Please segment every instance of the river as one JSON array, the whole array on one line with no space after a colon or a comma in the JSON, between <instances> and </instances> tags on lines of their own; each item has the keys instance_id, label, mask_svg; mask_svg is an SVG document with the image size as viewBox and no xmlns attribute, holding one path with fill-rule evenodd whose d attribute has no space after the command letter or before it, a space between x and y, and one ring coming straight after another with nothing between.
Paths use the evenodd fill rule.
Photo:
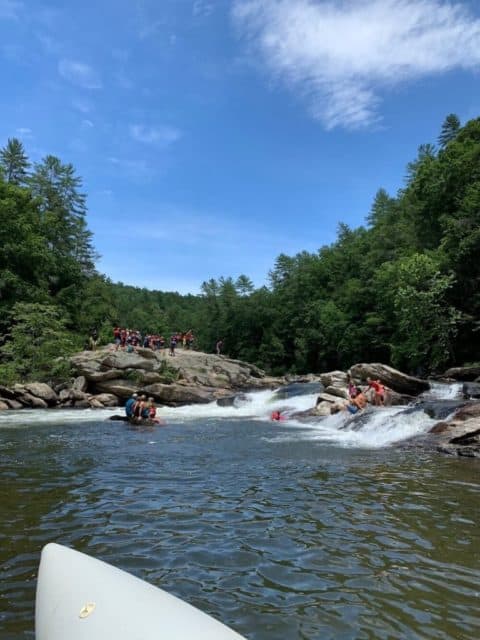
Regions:
<instances>
[{"instance_id":1,"label":"river","mask_svg":"<svg viewBox=\"0 0 480 640\"><path fill-rule=\"evenodd\" d=\"M184 599L252 640L478 639L480 635L480 529L479 525L480 467L477 461L445 457L422 447L403 444L413 436L421 439L432 423L422 412L407 415L398 409L376 409L362 422L338 415L308 426L291 420L274 424L267 418L274 407L299 410L313 405L314 395L279 401L269 391L251 395L236 407L200 406L161 410L168 426L140 429L107 419L112 411L26 411L0 414L0 639L34 638L34 598L40 549L51 540L85 552L128 571Z\"/></svg>"}]
</instances>

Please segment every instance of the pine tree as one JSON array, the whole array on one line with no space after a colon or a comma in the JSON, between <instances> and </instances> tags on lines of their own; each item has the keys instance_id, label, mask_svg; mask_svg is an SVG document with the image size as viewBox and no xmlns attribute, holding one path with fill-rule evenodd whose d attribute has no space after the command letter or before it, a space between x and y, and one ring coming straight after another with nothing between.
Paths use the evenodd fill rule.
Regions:
<instances>
[{"instance_id":1,"label":"pine tree","mask_svg":"<svg viewBox=\"0 0 480 640\"><path fill-rule=\"evenodd\" d=\"M459 132L461 128L461 124L459 119L457 115L452 113L447 116L444 121L439 138L439 143L442 149L446 147L451 141L455 139Z\"/></svg>"},{"instance_id":2,"label":"pine tree","mask_svg":"<svg viewBox=\"0 0 480 640\"><path fill-rule=\"evenodd\" d=\"M25 183L29 166L30 166L22 142L16 138L10 138L6 146L0 150L0 166L5 180L9 183L20 185Z\"/></svg>"}]
</instances>

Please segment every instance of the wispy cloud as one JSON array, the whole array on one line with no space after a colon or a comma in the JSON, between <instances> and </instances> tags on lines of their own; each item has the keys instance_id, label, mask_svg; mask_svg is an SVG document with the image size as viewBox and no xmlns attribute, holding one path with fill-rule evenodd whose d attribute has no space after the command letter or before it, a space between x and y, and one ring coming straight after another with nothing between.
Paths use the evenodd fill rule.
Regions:
<instances>
[{"instance_id":1,"label":"wispy cloud","mask_svg":"<svg viewBox=\"0 0 480 640\"><path fill-rule=\"evenodd\" d=\"M32 136L32 131L30 128L26 127L20 127L16 129L16 133L20 136L24 138L31 138Z\"/></svg>"},{"instance_id":2,"label":"wispy cloud","mask_svg":"<svg viewBox=\"0 0 480 640\"><path fill-rule=\"evenodd\" d=\"M156 144L162 146L168 146L178 140L182 135L181 131L173 127L166 126L156 127L150 127L139 124L134 124L130 126L130 133L132 138L138 142L149 144Z\"/></svg>"},{"instance_id":3,"label":"wispy cloud","mask_svg":"<svg viewBox=\"0 0 480 640\"><path fill-rule=\"evenodd\" d=\"M404 82L417 80L428 75L443 73L456 68L473 69L480 65L480 20L470 13L465 3L442 0L345 0L341 2L329 0L234 0L232 15L239 32L273 77L305 100L312 115L330 129L340 126L356 129L370 126L379 119L378 108L381 91Z\"/></svg>"},{"instance_id":4,"label":"wispy cloud","mask_svg":"<svg viewBox=\"0 0 480 640\"><path fill-rule=\"evenodd\" d=\"M19 2L15 0L0 0L0 19L9 19L18 20L21 12L24 6L22 2Z\"/></svg>"},{"instance_id":5,"label":"wispy cloud","mask_svg":"<svg viewBox=\"0 0 480 640\"><path fill-rule=\"evenodd\" d=\"M102 82L97 72L90 66L82 62L75 61L66 59L62 59L58 65L58 71L61 76L72 84L87 89L98 89L102 88Z\"/></svg>"},{"instance_id":6,"label":"wispy cloud","mask_svg":"<svg viewBox=\"0 0 480 640\"><path fill-rule=\"evenodd\" d=\"M93 106L90 101L78 98L76 98L72 101L72 105L75 109L84 114L90 113L93 109Z\"/></svg>"},{"instance_id":7,"label":"wispy cloud","mask_svg":"<svg viewBox=\"0 0 480 640\"><path fill-rule=\"evenodd\" d=\"M192 12L195 17L199 16L208 17L213 12L214 8L214 3L209 0L194 0L192 10Z\"/></svg>"}]
</instances>

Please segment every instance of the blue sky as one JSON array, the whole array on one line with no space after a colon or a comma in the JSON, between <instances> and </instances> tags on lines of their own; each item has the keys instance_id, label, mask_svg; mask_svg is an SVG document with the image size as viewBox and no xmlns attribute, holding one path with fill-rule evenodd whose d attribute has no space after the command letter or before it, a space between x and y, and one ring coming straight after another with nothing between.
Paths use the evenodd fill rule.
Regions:
<instances>
[{"instance_id":1,"label":"blue sky","mask_svg":"<svg viewBox=\"0 0 480 640\"><path fill-rule=\"evenodd\" d=\"M402 185L406 166L422 143L435 142L446 114L456 113L463 122L480 114L480 3L466 0L163 0L0 0L0 50L3 98L0 102L0 145L14 136L21 138L32 161L50 153L74 164L88 194L88 224L101 257L97 267L114 281L163 290L197 293L203 280L247 274L258 287L265 283L278 254L315 250L334 241L339 221L355 227L363 223L378 187L385 187L393 196Z\"/></svg>"}]
</instances>

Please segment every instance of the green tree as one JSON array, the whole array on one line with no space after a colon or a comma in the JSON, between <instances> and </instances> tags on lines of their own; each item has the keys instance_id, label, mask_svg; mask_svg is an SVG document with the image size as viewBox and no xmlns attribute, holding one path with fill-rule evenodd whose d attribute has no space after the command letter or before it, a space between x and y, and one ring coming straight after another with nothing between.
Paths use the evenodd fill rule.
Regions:
<instances>
[{"instance_id":1,"label":"green tree","mask_svg":"<svg viewBox=\"0 0 480 640\"><path fill-rule=\"evenodd\" d=\"M17 302L14 306L12 312L13 324L8 338L0 349L0 356L1 360L0 371L7 380L38 381L44 381L49 382L64 378L69 372L69 367L64 358L74 351L74 345L66 328L66 319L58 308L47 304Z\"/></svg>"},{"instance_id":2,"label":"green tree","mask_svg":"<svg viewBox=\"0 0 480 640\"><path fill-rule=\"evenodd\" d=\"M10 138L6 146L0 150L0 166L4 176L5 180L9 183L20 185L24 184L26 180L28 171L30 165L23 146L22 142L16 138Z\"/></svg>"},{"instance_id":3,"label":"green tree","mask_svg":"<svg viewBox=\"0 0 480 640\"><path fill-rule=\"evenodd\" d=\"M394 365L414 371L418 368L429 370L438 370L452 359L452 342L457 332L461 314L447 302L450 289L454 286L454 278L452 274L441 274L438 259L425 254L416 254L393 265L384 265L386 280L390 284L386 294L391 297L396 327L392 349L392 361Z\"/></svg>"},{"instance_id":4,"label":"green tree","mask_svg":"<svg viewBox=\"0 0 480 640\"><path fill-rule=\"evenodd\" d=\"M449 143L455 139L459 132L461 128L461 124L459 119L457 115L452 113L447 116L443 122L441 132L439 138L439 143L441 148L445 148Z\"/></svg>"}]
</instances>

